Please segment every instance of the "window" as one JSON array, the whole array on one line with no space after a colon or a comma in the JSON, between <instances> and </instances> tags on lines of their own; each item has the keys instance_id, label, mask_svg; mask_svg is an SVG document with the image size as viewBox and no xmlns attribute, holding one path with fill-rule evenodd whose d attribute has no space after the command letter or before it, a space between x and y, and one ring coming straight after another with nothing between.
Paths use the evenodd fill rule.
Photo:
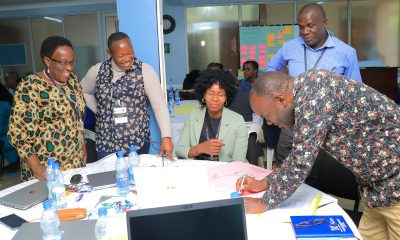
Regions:
<instances>
[{"instance_id":1,"label":"window","mask_svg":"<svg viewBox=\"0 0 400 240\"><path fill-rule=\"evenodd\" d=\"M189 7L187 7L187 18L188 49L189 61L189 71L197 69L200 70L205 69L210 62L219 62L223 64L225 69L231 69L235 73L237 72L239 63L238 47L239 45L238 40L239 32L238 19L238 5L230 5L228 6Z\"/></svg>"},{"instance_id":2,"label":"window","mask_svg":"<svg viewBox=\"0 0 400 240\"><path fill-rule=\"evenodd\" d=\"M400 65L399 54L400 54L399 37L399 24L400 18L399 12L400 4L398 0L387 0L385 1L369 0L363 1L352 1L352 32L351 45L357 50L358 58L360 62L360 66L387 66L396 67Z\"/></svg>"}]
</instances>

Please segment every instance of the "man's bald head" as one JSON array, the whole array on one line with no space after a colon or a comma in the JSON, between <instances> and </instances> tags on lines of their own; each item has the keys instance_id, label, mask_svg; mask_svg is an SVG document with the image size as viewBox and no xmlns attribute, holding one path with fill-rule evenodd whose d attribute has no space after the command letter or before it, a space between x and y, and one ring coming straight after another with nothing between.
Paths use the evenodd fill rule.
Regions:
<instances>
[{"instance_id":1,"label":"man's bald head","mask_svg":"<svg viewBox=\"0 0 400 240\"><path fill-rule=\"evenodd\" d=\"M325 19L326 19L326 14L323 8L320 4L314 3L310 3L305 5L299 10L298 17L299 19L301 15L311 13L311 12L317 15L318 16L320 16L322 20Z\"/></svg>"}]
</instances>

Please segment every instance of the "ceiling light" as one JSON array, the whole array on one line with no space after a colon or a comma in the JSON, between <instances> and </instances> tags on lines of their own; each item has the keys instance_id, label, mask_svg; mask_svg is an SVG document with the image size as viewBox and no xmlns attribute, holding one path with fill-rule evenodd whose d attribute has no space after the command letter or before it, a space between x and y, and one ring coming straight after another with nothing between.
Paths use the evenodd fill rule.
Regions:
<instances>
[{"instance_id":1,"label":"ceiling light","mask_svg":"<svg viewBox=\"0 0 400 240\"><path fill-rule=\"evenodd\" d=\"M62 20L57 18L49 17L45 16L47 17L43 17L44 19L57 22L60 23L62 23Z\"/></svg>"}]
</instances>

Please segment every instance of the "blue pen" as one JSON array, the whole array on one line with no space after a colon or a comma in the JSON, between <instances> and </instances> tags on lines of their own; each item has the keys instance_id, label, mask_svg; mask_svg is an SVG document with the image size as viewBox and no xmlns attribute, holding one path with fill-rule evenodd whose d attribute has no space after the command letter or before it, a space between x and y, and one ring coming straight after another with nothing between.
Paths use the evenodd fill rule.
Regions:
<instances>
[{"instance_id":1,"label":"blue pen","mask_svg":"<svg viewBox=\"0 0 400 240\"><path fill-rule=\"evenodd\" d=\"M84 195L85 194L81 193L76 197L75 201L78 202L82 200Z\"/></svg>"}]
</instances>

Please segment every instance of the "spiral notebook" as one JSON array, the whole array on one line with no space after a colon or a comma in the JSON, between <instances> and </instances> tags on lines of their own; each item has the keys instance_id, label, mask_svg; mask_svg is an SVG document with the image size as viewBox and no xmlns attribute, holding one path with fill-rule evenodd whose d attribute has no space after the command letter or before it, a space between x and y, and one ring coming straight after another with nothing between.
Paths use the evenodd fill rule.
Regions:
<instances>
[{"instance_id":1,"label":"spiral notebook","mask_svg":"<svg viewBox=\"0 0 400 240\"><path fill-rule=\"evenodd\" d=\"M6 206L22 210L25 210L37 204L38 204L47 199L47 193L45 183L46 182L40 181L32 184L11 193L0 198L0 204Z\"/></svg>"}]
</instances>

